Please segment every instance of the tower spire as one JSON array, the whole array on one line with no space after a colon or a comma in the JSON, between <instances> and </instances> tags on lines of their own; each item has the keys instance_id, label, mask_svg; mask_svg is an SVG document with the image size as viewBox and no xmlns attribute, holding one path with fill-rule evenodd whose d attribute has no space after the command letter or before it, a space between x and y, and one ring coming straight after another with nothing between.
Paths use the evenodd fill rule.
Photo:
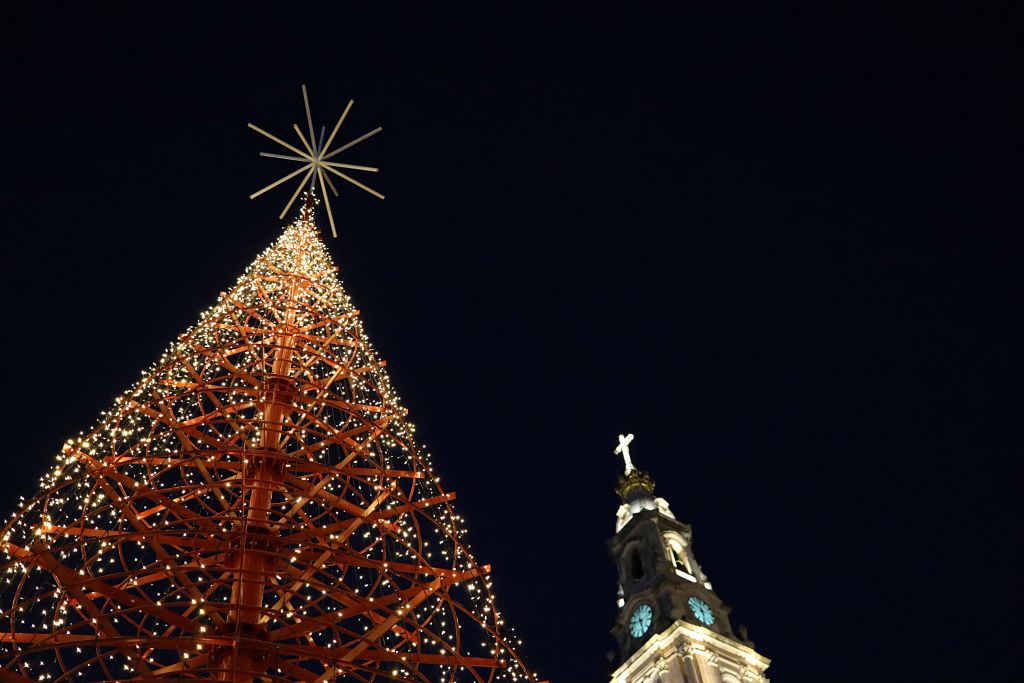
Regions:
<instances>
[{"instance_id":1,"label":"tower spire","mask_svg":"<svg viewBox=\"0 0 1024 683\"><path fill-rule=\"evenodd\" d=\"M647 473L634 466L629 450L634 435L620 435L615 454L622 455L626 467L618 479L617 491L622 501L618 509L614 536L609 540L609 549L618 569L619 583L617 598L619 613L612 631L619 645L618 667L612 675L612 683L629 683L640 680L658 680L667 683L717 683L727 680L767 683L764 672L770 662L755 651L741 629L739 637L733 631L729 617L730 609L716 594L694 555L692 528L674 516L666 500L654 495L654 481Z\"/></svg>"},{"instance_id":2,"label":"tower spire","mask_svg":"<svg viewBox=\"0 0 1024 683\"><path fill-rule=\"evenodd\" d=\"M629 447L634 439L634 434L624 435L618 434L618 444L614 450L614 454L623 456L624 466L624 472L619 478L616 490L623 503L643 506L642 501L646 501L652 509L656 506L653 496L655 482L647 473L636 468L632 460Z\"/></svg>"}]
</instances>

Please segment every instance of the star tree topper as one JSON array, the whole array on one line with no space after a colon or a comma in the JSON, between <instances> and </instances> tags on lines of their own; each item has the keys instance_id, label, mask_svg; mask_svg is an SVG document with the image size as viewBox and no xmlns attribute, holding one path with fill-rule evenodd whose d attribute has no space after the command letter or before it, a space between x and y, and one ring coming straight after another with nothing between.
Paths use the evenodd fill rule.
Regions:
<instances>
[{"instance_id":1,"label":"star tree topper","mask_svg":"<svg viewBox=\"0 0 1024 683\"><path fill-rule=\"evenodd\" d=\"M346 174L340 169L373 172L378 172L379 168L331 161L333 157L382 131L379 127L332 150L331 146L354 102L349 101L329 137L324 143L325 128L321 127L319 139L315 134L306 86L302 84L302 90L309 135L308 141L298 124L292 124L305 152L251 123L248 127L291 151L294 155L261 152L260 156L297 162L303 164L299 168L251 195L252 199L305 172L290 200L278 218L283 219L304 187L314 188L318 179L323 192L332 234L336 238L337 233L328 194L325 188L329 188L338 197L338 192L329 174L335 175L380 199L385 199L383 195Z\"/></svg>"}]
</instances>

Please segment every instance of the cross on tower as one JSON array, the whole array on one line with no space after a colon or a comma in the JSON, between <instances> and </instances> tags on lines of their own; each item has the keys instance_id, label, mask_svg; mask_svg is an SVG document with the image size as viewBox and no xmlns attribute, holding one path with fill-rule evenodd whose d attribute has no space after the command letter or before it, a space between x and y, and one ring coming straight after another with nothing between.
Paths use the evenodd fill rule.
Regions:
<instances>
[{"instance_id":1,"label":"cross on tower","mask_svg":"<svg viewBox=\"0 0 1024 683\"><path fill-rule=\"evenodd\" d=\"M625 474L627 475L635 469L630 456L629 449L629 445L634 438L633 434L624 435L620 434L618 435L619 445L615 448L614 453L617 455L621 454L625 464Z\"/></svg>"}]
</instances>

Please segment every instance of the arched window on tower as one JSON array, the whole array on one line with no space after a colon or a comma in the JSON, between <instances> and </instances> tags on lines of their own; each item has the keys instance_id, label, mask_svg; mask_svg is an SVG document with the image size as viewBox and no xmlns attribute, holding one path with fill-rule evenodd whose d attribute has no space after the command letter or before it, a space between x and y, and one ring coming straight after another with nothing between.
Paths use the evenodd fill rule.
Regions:
<instances>
[{"instance_id":1,"label":"arched window on tower","mask_svg":"<svg viewBox=\"0 0 1024 683\"><path fill-rule=\"evenodd\" d=\"M628 565L629 577L634 583L642 579L644 575L644 570L641 556L639 550L634 548L629 552L628 559Z\"/></svg>"},{"instance_id":2,"label":"arched window on tower","mask_svg":"<svg viewBox=\"0 0 1024 683\"><path fill-rule=\"evenodd\" d=\"M697 581L686 549L686 543L683 538L675 534L671 534L665 536L668 558L674 568L677 574L691 581Z\"/></svg>"}]
</instances>

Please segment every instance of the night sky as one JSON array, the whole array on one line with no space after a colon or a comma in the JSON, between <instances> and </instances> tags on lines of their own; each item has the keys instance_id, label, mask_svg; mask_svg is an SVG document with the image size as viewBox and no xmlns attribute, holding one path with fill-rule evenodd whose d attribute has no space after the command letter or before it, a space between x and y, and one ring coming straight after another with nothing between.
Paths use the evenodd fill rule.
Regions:
<instances>
[{"instance_id":1,"label":"night sky","mask_svg":"<svg viewBox=\"0 0 1024 683\"><path fill-rule=\"evenodd\" d=\"M448 488L455 489L477 559L493 564L498 603L522 637L527 662L552 683L606 681L617 580L605 546L614 529L617 433L634 432L633 457L694 532L696 558L771 665L777 683L1011 680L1020 639L1022 346L1024 242L1024 56L1020 15L958 13L935 6L901 16L840 9L662 13L626 2L616 13L522 6L449 12L312 3L179 16L149 8L125 14L6 14L0 39L4 78L0 117L5 138L0 203L3 225L3 506L31 493L65 439L85 429L279 232L287 190L248 200L287 165L256 156L275 149L246 128L247 121L283 135L302 117L300 83L309 85L317 125L333 123L349 97L357 101L345 129L353 136L382 124L384 133L353 150L346 160L383 167L371 184L389 197L382 202L351 188L334 205L342 235L329 243L344 280Z\"/></svg>"}]
</instances>

